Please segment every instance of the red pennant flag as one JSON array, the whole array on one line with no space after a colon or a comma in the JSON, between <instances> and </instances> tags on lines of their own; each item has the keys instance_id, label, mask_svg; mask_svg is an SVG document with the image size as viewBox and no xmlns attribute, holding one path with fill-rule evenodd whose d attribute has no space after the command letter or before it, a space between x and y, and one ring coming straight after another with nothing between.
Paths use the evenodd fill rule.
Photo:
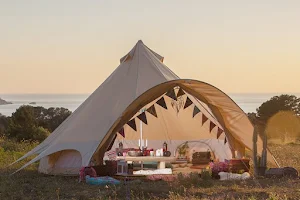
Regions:
<instances>
[{"instance_id":1,"label":"red pennant flag","mask_svg":"<svg viewBox=\"0 0 300 200\"><path fill-rule=\"evenodd\" d=\"M224 144L228 143L227 142L227 140L225 136Z\"/></svg>"},{"instance_id":2,"label":"red pennant flag","mask_svg":"<svg viewBox=\"0 0 300 200\"><path fill-rule=\"evenodd\" d=\"M184 109L185 109L194 103L187 97L184 107Z\"/></svg>"},{"instance_id":3,"label":"red pennant flag","mask_svg":"<svg viewBox=\"0 0 300 200\"><path fill-rule=\"evenodd\" d=\"M123 127L117 132L125 138L125 134L124 127Z\"/></svg>"},{"instance_id":4,"label":"red pennant flag","mask_svg":"<svg viewBox=\"0 0 300 200\"><path fill-rule=\"evenodd\" d=\"M208 119L203 113L202 116L202 126Z\"/></svg>"},{"instance_id":5,"label":"red pennant flag","mask_svg":"<svg viewBox=\"0 0 300 200\"><path fill-rule=\"evenodd\" d=\"M210 133L216 125L212 122L210 120Z\"/></svg>"},{"instance_id":6,"label":"red pennant flag","mask_svg":"<svg viewBox=\"0 0 300 200\"><path fill-rule=\"evenodd\" d=\"M162 107L166 109L167 109L167 106L165 102L164 97L161 97L156 103Z\"/></svg>"},{"instance_id":7,"label":"red pennant flag","mask_svg":"<svg viewBox=\"0 0 300 200\"><path fill-rule=\"evenodd\" d=\"M156 111L154 104L146 110L148 112L157 118L158 117Z\"/></svg>"},{"instance_id":8,"label":"red pennant flag","mask_svg":"<svg viewBox=\"0 0 300 200\"><path fill-rule=\"evenodd\" d=\"M223 130L222 129L218 127L217 136L217 140L223 132Z\"/></svg>"},{"instance_id":9,"label":"red pennant flag","mask_svg":"<svg viewBox=\"0 0 300 200\"><path fill-rule=\"evenodd\" d=\"M145 112L141 113L140 115L136 116L143 122L147 125L147 120Z\"/></svg>"},{"instance_id":10,"label":"red pennant flag","mask_svg":"<svg viewBox=\"0 0 300 200\"><path fill-rule=\"evenodd\" d=\"M135 118L131 120L126 123L134 130L137 131L136 125Z\"/></svg>"}]
</instances>

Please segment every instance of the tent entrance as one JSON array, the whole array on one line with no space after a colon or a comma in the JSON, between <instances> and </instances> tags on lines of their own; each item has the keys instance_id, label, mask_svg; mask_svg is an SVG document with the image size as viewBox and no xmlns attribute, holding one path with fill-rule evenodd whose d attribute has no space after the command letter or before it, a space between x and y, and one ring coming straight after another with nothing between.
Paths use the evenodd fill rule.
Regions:
<instances>
[{"instance_id":1,"label":"tent entrance","mask_svg":"<svg viewBox=\"0 0 300 200\"><path fill-rule=\"evenodd\" d=\"M142 142L139 142L141 135L145 145L147 139L147 146L148 148L158 149L163 147L163 143L167 142L169 151L171 152L171 156L178 156L178 149L183 143L188 142L191 147L189 151L189 157L192 157L191 152L204 152L208 149L214 154L216 158L220 160L229 159L232 157L231 151L222 127L216 119L207 105L177 86L161 95L143 107L139 112L135 113L119 131L114 134L115 136L105 154L104 159L110 159L113 151L118 148L119 142L123 142L124 148L131 148L138 149Z\"/></svg>"}]
</instances>

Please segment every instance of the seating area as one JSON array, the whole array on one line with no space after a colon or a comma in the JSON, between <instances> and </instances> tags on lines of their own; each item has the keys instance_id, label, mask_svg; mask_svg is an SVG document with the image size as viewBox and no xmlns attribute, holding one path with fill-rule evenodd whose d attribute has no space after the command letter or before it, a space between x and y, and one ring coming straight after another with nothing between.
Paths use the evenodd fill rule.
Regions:
<instances>
[{"instance_id":1,"label":"seating area","mask_svg":"<svg viewBox=\"0 0 300 200\"><path fill-rule=\"evenodd\" d=\"M156 175L175 175L179 173L187 174L193 172L201 174L200 172L210 170L213 178L219 178L219 172L228 172L241 174L245 172L249 172L250 166L249 159L224 159L224 161L219 161L216 157L216 153L208 150L202 151L200 150L196 151L194 147L193 150L187 150L184 157L182 153L177 155L175 151L172 156L167 156L167 154L163 154L159 156L153 153L150 155L151 150L146 153L132 153L133 150L137 152L140 150L132 148L121 148L122 154L120 154L120 148L107 152L110 160L106 160L104 165L96 166L94 167L98 176L127 176L136 177ZM192 153L188 152L192 151Z\"/></svg>"}]
</instances>

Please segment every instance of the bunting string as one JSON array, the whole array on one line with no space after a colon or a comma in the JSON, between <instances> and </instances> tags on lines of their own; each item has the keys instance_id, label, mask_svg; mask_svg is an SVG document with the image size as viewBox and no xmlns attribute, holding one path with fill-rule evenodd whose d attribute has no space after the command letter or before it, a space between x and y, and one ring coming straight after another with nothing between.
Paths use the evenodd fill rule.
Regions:
<instances>
[{"instance_id":1,"label":"bunting string","mask_svg":"<svg viewBox=\"0 0 300 200\"><path fill-rule=\"evenodd\" d=\"M172 107L176 110L177 114L178 114L181 108L185 109L192 105L194 105L192 117L194 118L197 114L201 113L202 115L202 127L208 120L209 122L209 131L211 134L213 130L216 126L217 128L217 140L224 132L224 130L216 125L215 123L208 119L208 118L192 101L189 97L186 97L186 101L184 103L184 98L182 98L185 93L181 88L179 88L177 94L174 88L170 89L165 95L172 99L171 103ZM136 121L135 119L137 118L143 122L144 124L148 125L148 123L147 116L145 111L146 111L156 118L158 118L157 112L155 106L155 104L157 104L163 108L167 110L168 108L163 95L160 99L159 99L152 105L134 118L127 122L127 126L128 125L135 131L137 131ZM125 134L124 127L117 132L125 138ZM227 139L225 136L224 144L228 143L227 142Z\"/></svg>"}]
</instances>

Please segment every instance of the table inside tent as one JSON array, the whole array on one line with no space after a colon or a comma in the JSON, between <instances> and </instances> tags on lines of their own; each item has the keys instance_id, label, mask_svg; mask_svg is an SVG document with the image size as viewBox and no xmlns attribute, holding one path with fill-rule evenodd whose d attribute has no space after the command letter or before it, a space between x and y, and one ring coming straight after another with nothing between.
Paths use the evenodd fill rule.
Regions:
<instances>
[{"instance_id":1,"label":"table inside tent","mask_svg":"<svg viewBox=\"0 0 300 200\"><path fill-rule=\"evenodd\" d=\"M175 162L176 160L176 158L174 157L164 157L146 156L139 156L135 157L127 156L118 156L117 155L116 160L125 160L127 162L156 162L158 163L157 166L158 169L165 169L165 163L168 162ZM143 168L143 165L142 166Z\"/></svg>"}]
</instances>

